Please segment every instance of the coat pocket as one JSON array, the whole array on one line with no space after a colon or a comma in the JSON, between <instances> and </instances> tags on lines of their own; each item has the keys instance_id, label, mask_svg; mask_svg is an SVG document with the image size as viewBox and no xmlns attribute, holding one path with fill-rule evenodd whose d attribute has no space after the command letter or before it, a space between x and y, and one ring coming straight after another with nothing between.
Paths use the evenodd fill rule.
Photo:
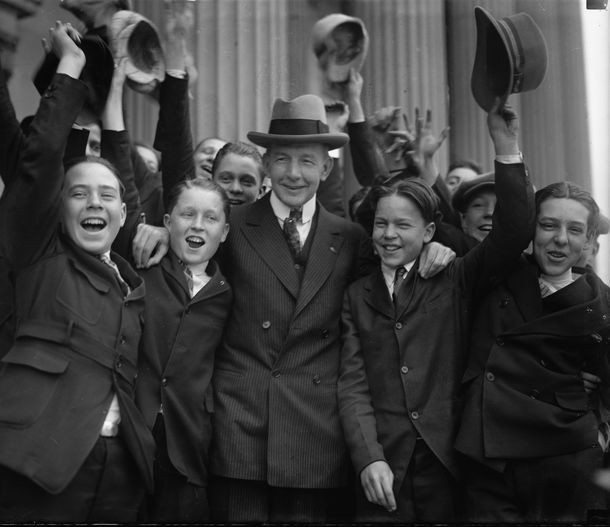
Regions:
<instances>
[{"instance_id":1,"label":"coat pocket","mask_svg":"<svg viewBox=\"0 0 610 527\"><path fill-rule=\"evenodd\" d=\"M0 422L16 428L24 428L34 423L42 416L54 394L61 376L67 369L70 360L44 350L14 347L0 362Z\"/></svg>"},{"instance_id":2,"label":"coat pocket","mask_svg":"<svg viewBox=\"0 0 610 527\"><path fill-rule=\"evenodd\" d=\"M555 392L555 397L558 404L562 409L578 412L584 412L588 411L588 398L586 392L574 391L569 392Z\"/></svg>"}]
</instances>

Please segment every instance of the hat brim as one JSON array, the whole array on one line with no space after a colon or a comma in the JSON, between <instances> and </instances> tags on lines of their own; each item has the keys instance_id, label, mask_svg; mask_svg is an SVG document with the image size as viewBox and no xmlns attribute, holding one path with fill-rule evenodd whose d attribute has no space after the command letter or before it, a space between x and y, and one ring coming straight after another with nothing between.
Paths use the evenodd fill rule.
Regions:
<instances>
[{"instance_id":1,"label":"hat brim","mask_svg":"<svg viewBox=\"0 0 610 527\"><path fill-rule=\"evenodd\" d=\"M513 82L514 62L507 43L498 23L490 13L477 5L475 9L475 16L477 32L477 42L475 58L471 80L471 90L475 100L480 107L488 113L493 106L496 97L500 97L502 105L506 101L513 88Z\"/></svg>"},{"instance_id":2,"label":"hat brim","mask_svg":"<svg viewBox=\"0 0 610 527\"><path fill-rule=\"evenodd\" d=\"M248 139L253 143L259 146L267 148L269 146L275 144L304 144L313 143L325 145L331 150L343 146L349 142L349 136L344 133L335 133L313 134L301 135L279 134L270 134L252 131L247 134Z\"/></svg>"}]
</instances>

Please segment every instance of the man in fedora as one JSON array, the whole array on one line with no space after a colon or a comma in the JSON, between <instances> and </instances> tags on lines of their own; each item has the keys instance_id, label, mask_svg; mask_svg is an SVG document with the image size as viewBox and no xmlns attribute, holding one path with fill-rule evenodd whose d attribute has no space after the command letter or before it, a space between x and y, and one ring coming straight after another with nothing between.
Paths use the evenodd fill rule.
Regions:
<instances>
[{"instance_id":1,"label":"man in fedora","mask_svg":"<svg viewBox=\"0 0 610 527\"><path fill-rule=\"evenodd\" d=\"M211 456L211 472L218 476L209 488L213 520L225 522L257 522L276 521L299 522L327 522L329 510L348 483L349 460L338 415L336 392L340 346L340 314L344 288L360 274L371 253L367 237L361 227L326 211L316 200L316 191L333 166L327 151L348 143L347 134L329 132L322 100L314 95L304 95L291 100L276 99L268 133L250 132L247 137L254 143L267 149L262 160L272 183L272 191L255 203L232 210L230 231L220 265L235 291L235 300L223 342L217 354L213 384L215 391L214 436Z\"/></svg>"}]
</instances>

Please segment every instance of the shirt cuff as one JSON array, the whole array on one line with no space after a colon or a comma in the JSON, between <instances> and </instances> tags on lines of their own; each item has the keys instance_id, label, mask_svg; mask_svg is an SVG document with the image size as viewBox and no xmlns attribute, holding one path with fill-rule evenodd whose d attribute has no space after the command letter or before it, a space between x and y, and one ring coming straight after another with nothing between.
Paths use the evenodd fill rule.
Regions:
<instances>
[{"instance_id":1,"label":"shirt cuff","mask_svg":"<svg viewBox=\"0 0 610 527\"><path fill-rule=\"evenodd\" d=\"M523 156L521 152L517 153L519 154L497 155L496 154L495 161L504 164L510 164L523 163Z\"/></svg>"}]
</instances>

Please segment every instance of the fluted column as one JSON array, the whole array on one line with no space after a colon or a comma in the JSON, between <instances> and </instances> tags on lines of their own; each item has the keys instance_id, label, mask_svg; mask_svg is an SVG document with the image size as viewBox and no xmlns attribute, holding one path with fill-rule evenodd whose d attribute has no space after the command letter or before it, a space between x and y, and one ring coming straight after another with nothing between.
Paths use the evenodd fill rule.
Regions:
<instances>
[{"instance_id":1,"label":"fluted column","mask_svg":"<svg viewBox=\"0 0 610 527\"><path fill-rule=\"evenodd\" d=\"M484 113L475 103L470 90L470 82L476 46L475 5L480 5L490 11L498 19L521 11L529 13L542 30L548 45L548 69L544 80L535 91L511 96L508 101L519 113L521 121L521 145L535 184L540 187L554 181L568 179L590 188L588 136L586 125L586 104L581 25L578 2L569 0L447 0L451 134L451 155L453 159L472 158L491 171L493 165L493 148L487 132Z\"/></svg>"},{"instance_id":2,"label":"fluted column","mask_svg":"<svg viewBox=\"0 0 610 527\"><path fill-rule=\"evenodd\" d=\"M367 116L383 106L401 106L413 121L415 108L419 107L423 114L427 108L432 110L432 128L437 134L449 123L445 18L445 4L443 0L355 0L344 3L345 13L362 18L370 35L369 55L361 71L364 79L363 102ZM448 164L449 140L437 152L437 160L441 173L445 172ZM355 180L346 179L346 184L351 186L347 192L348 196L358 188Z\"/></svg>"}]
</instances>

